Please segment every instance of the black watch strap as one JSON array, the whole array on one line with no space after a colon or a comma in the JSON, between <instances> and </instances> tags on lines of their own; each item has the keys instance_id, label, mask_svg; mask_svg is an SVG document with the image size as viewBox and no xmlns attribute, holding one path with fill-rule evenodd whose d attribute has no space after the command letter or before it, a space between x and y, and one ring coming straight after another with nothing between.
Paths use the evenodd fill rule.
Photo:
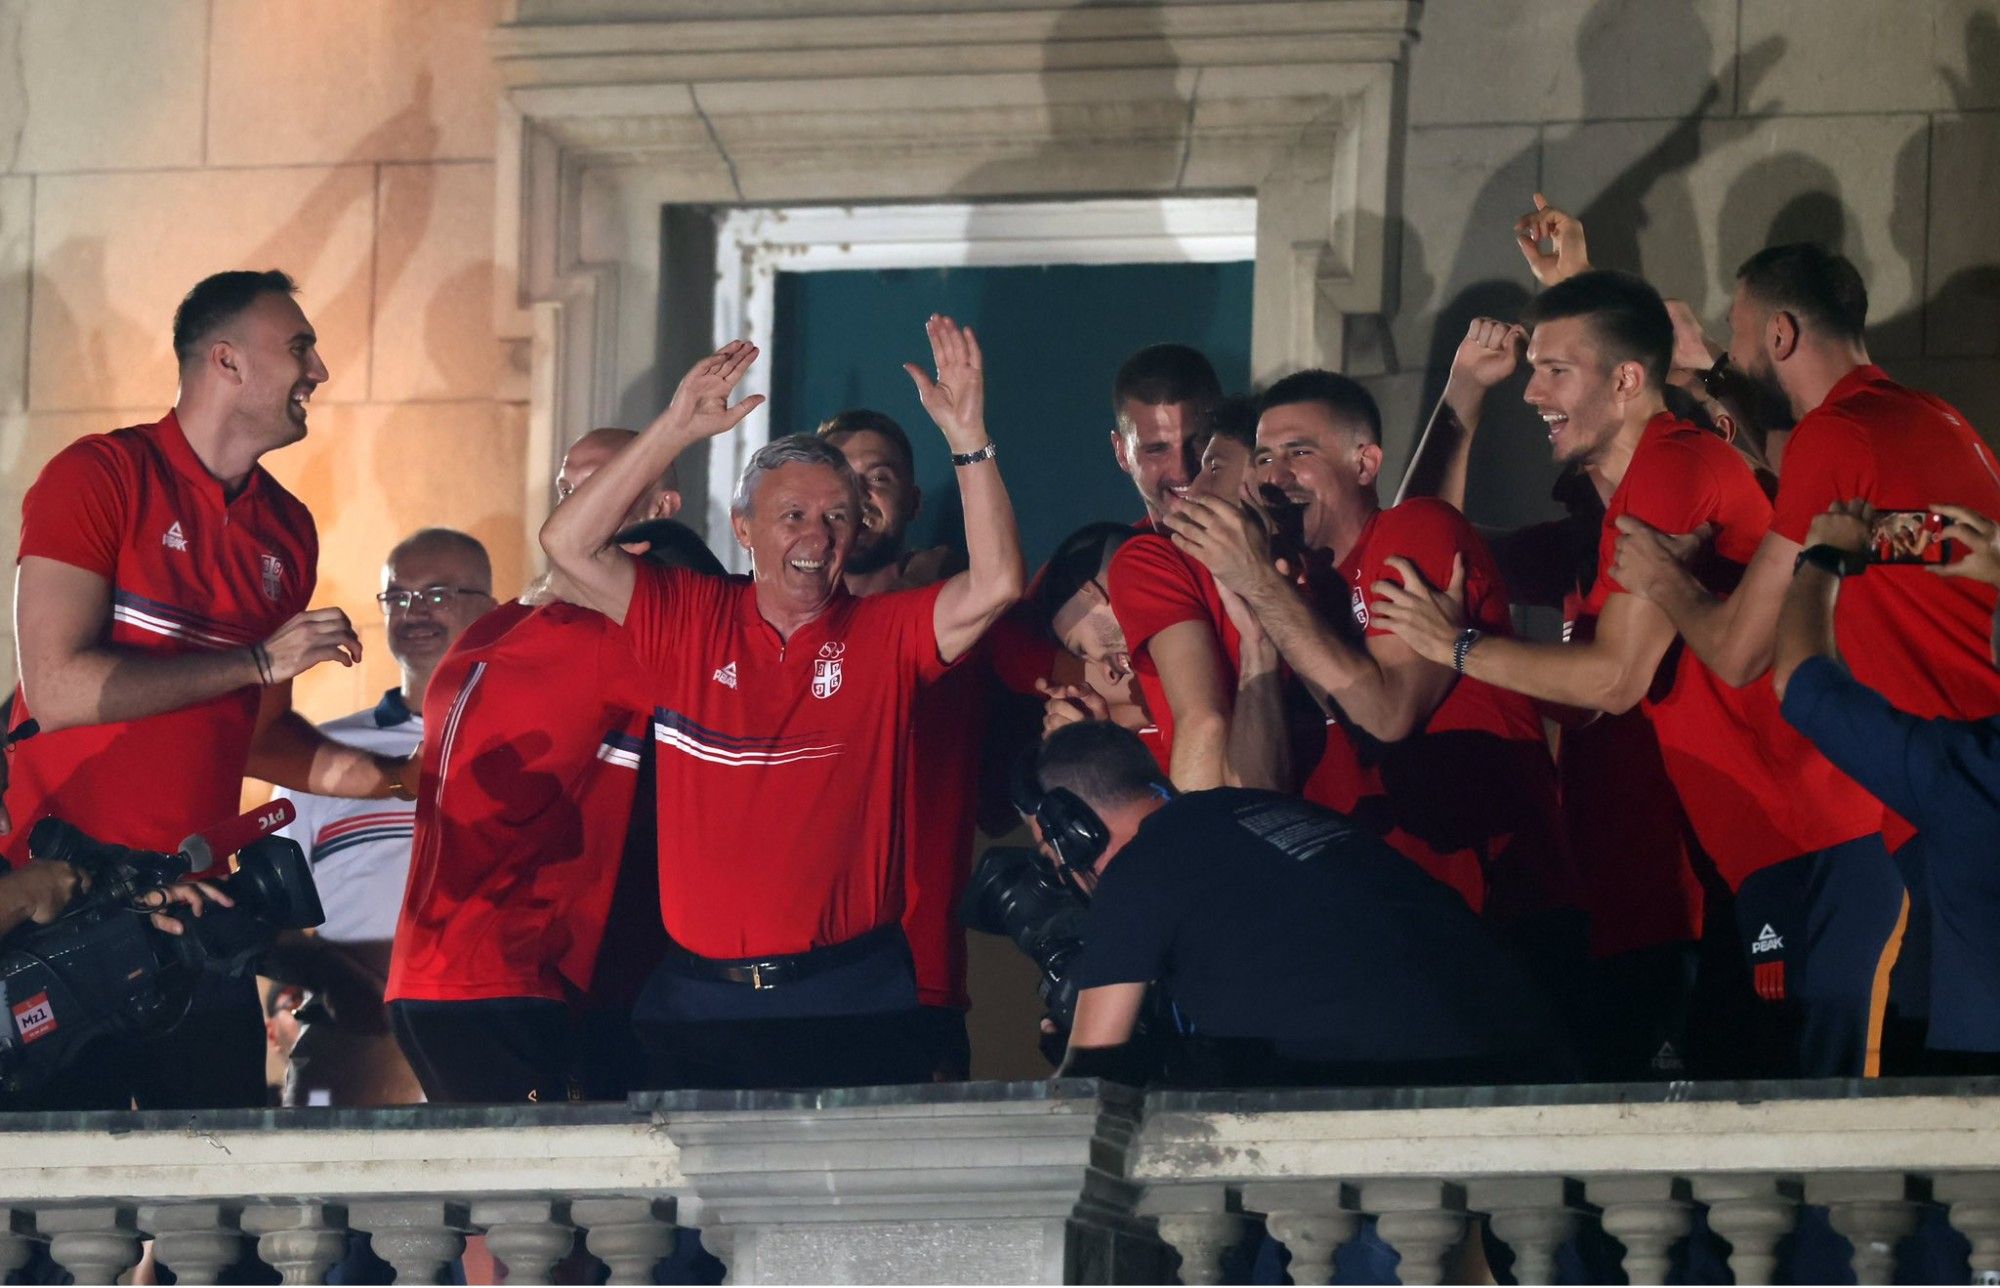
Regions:
<instances>
[{"instance_id":1,"label":"black watch strap","mask_svg":"<svg viewBox=\"0 0 2000 1288\"><path fill-rule=\"evenodd\" d=\"M1837 577L1843 578L1865 572L1869 564L1868 556L1862 552L1845 550L1828 544L1819 544L1802 549L1795 562L1794 571L1807 564L1811 564Z\"/></svg>"}]
</instances>

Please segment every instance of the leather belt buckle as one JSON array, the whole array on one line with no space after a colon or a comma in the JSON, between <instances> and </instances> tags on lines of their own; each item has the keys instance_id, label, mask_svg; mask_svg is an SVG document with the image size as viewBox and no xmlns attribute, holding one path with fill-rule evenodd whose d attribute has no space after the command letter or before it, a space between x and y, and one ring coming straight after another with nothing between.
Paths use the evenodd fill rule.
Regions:
<instances>
[{"instance_id":1,"label":"leather belt buckle","mask_svg":"<svg viewBox=\"0 0 2000 1288\"><path fill-rule=\"evenodd\" d=\"M764 963L753 963L750 968L750 980L753 990L767 990L777 987L775 982L766 982L763 975Z\"/></svg>"}]
</instances>

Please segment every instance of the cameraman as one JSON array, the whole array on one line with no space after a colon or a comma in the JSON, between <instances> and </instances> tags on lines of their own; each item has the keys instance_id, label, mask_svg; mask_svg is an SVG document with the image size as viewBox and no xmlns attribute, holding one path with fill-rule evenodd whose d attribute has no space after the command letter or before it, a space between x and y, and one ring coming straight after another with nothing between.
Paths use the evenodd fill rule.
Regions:
<instances>
[{"instance_id":1,"label":"cameraman","mask_svg":"<svg viewBox=\"0 0 2000 1288\"><path fill-rule=\"evenodd\" d=\"M1932 911L1926 1073L1992 1072L2000 1047L2000 863L2000 716L1971 720L1917 717L1851 675L1836 643L1835 612L1846 578L1884 576L1868 559L1875 513L1864 501L1837 502L1812 522L1777 620L1773 676L1784 716L1832 762L1919 830L1923 845L1922 875ZM1930 508L1950 520L1941 534L1968 551L1962 558L1927 569L1940 577L2000 586L2000 524L1963 507L1936 504ZM2000 667L2000 609L1996 609L1989 632L1989 659Z\"/></svg>"},{"instance_id":2,"label":"cameraman","mask_svg":"<svg viewBox=\"0 0 2000 1288\"><path fill-rule=\"evenodd\" d=\"M1240 1085L1299 1083L1363 1085L1560 1080L1572 1071L1553 1016L1480 919L1449 887L1334 812L1279 794L1231 787L1177 796L1138 737L1108 722L1085 722L1058 729L1045 741L1036 766L1042 792L1068 791L1094 815L1103 845L1078 881L1092 901L1074 977L1079 992L1065 1075L1119 1072L1149 984L1159 983L1212 1068L1203 1079ZM1030 822L1046 853L1054 850L1037 817Z\"/></svg>"}]
</instances>

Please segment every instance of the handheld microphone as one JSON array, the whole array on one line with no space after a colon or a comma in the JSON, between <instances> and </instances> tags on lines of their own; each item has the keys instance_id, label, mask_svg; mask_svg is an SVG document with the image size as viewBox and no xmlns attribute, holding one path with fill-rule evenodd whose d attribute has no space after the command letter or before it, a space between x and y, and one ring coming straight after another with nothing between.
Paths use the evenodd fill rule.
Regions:
<instances>
[{"instance_id":1,"label":"handheld microphone","mask_svg":"<svg viewBox=\"0 0 2000 1288\"><path fill-rule=\"evenodd\" d=\"M189 872L195 874L205 873L223 859L248 845L285 827L295 819L296 811L291 800L280 798L238 817L192 834L181 842L178 853L187 863Z\"/></svg>"}]
</instances>

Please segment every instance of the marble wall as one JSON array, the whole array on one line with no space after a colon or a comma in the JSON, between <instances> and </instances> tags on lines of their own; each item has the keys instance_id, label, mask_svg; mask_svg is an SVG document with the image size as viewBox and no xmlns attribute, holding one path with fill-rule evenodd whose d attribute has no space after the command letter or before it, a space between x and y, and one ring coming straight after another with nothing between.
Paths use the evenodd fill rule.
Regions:
<instances>
[{"instance_id":1,"label":"marble wall","mask_svg":"<svg viewBox=\"0 0 2000 1288\"><path fill-rule=\"evenodd\" d=\"M361 668L319 667L298 682L298 705L317 719L367 706L395 678L373 597L383 555L402 533L431 523L466 528L488 544L502 588L520 584L527 565L520 521L526 408L504 399L506 351L493 333L493 172L496 80L484 46L493 0L0 0L0 512L0 556L12 564L20 496L47 457L76 436L158 418L175 396L169 322L181 294L217 269L281 267L296 276L332 378L315 396L308 439L266 461L314 510L322 542L318 604L346 607L360 629L367 655ZM2 646L12 673L11 630Z\"/></svg>"}]
</instances>

